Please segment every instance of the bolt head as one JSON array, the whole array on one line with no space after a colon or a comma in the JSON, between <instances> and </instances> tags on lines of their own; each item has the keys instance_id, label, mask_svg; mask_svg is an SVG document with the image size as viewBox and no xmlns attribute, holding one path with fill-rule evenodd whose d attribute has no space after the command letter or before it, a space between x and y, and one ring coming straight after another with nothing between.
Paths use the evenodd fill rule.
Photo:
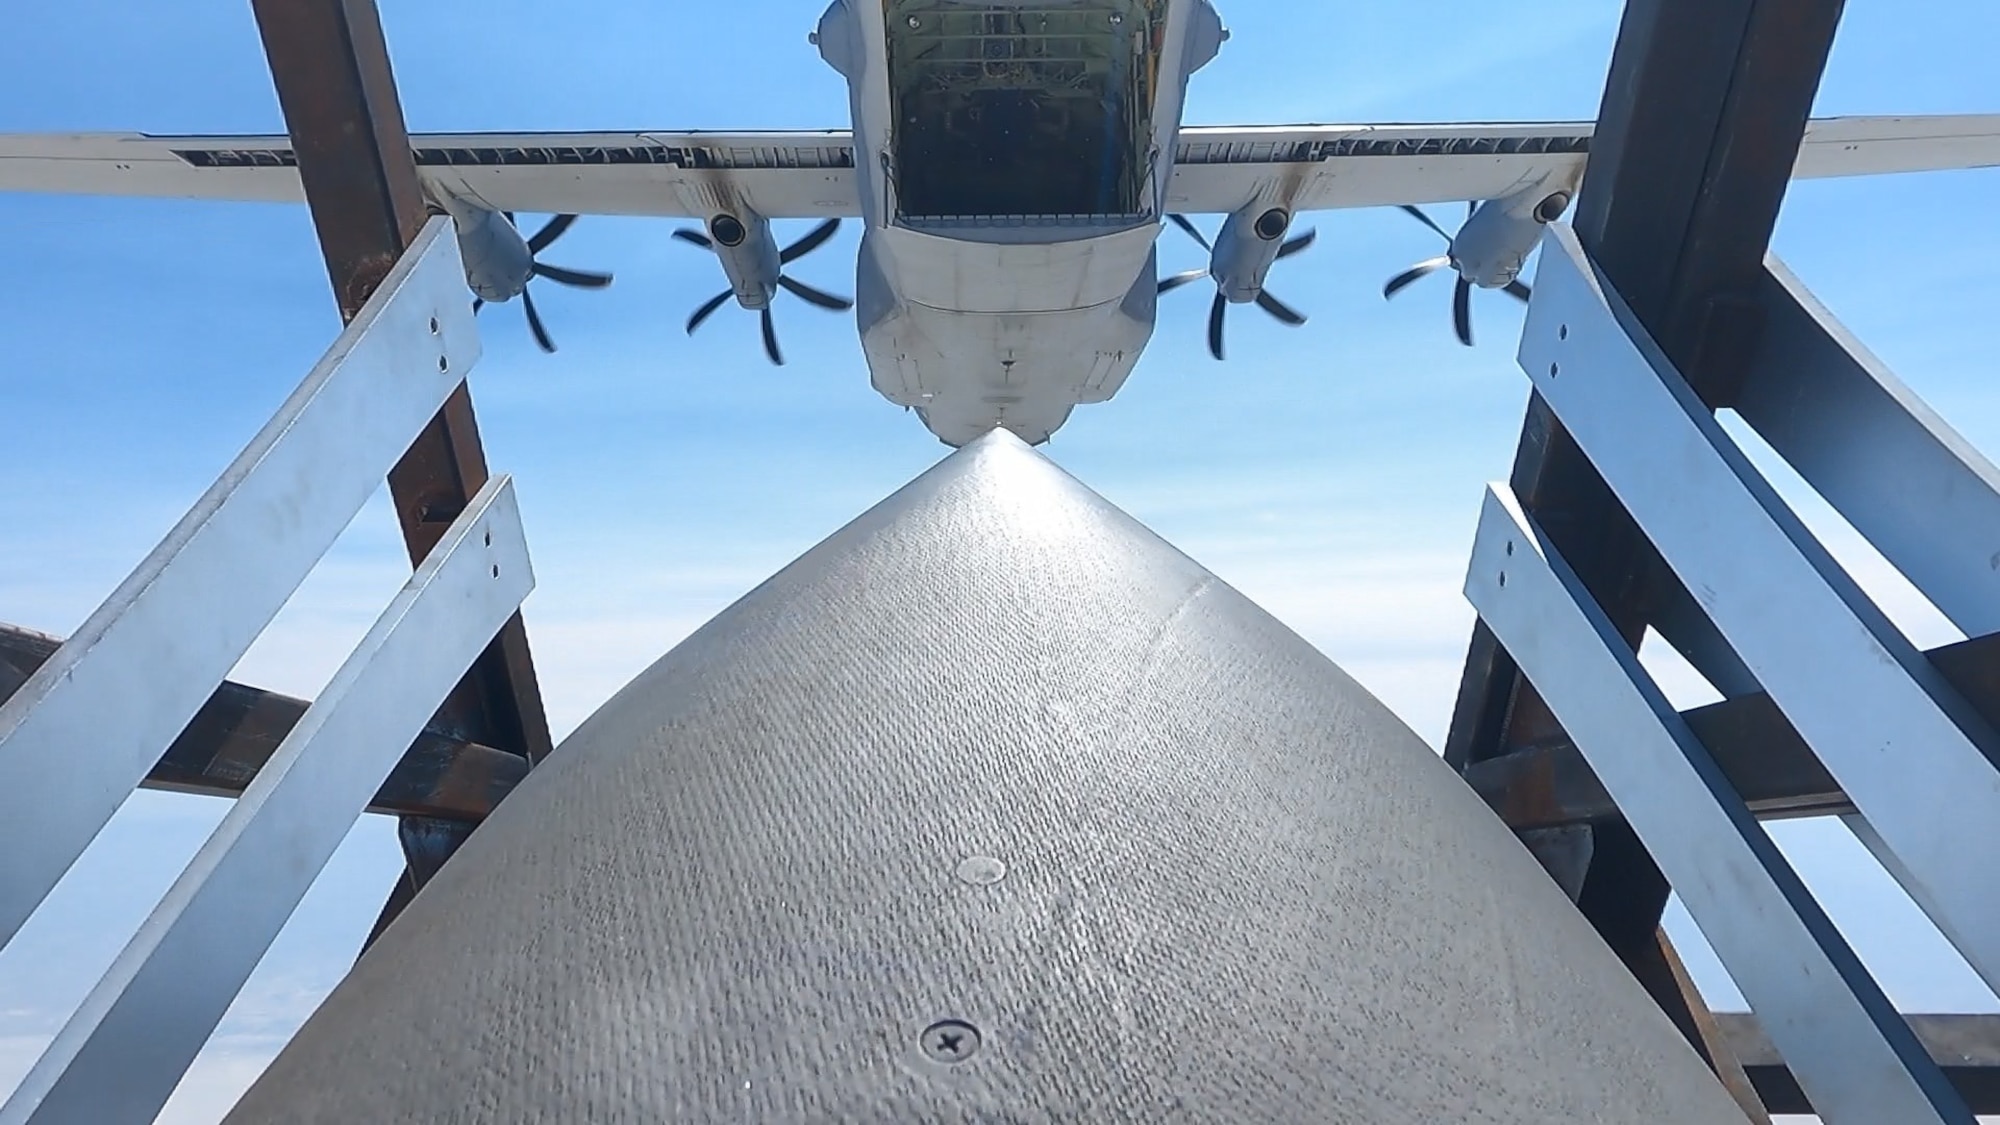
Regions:
<instances>
[{"instance_id":1,"label":"bolt head","mask_svg":"<svg viewBox=\"0 0 2000 1125\"><path fill-rule=\"evenodd\" d=\"M971 1057L979 1048L981 1037L977 1029L964 1021L948 1019L933 1023L923 1030L920 1040L920 1046L926 1056L934 1061L949 1064L962 1062Z\"/></svg>"}]
</instances>

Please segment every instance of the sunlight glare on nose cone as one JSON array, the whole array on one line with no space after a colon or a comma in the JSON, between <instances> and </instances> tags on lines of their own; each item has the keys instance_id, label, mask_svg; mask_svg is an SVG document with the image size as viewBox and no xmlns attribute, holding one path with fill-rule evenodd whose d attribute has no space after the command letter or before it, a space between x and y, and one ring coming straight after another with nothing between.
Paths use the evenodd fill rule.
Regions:
<instances>
[{"instance_id":1,"label":"sunlight glare on nose cone","mask_svg":"<svg viewBox=\"0 0 2000 1125\"><path fill-rule=\"evenodd\" d=\"M1714 1078L1513 836L1412 732L1308 643L1002 430L960 449L721 613L614 696L511 796L368 953L247 1094L229 1121L901 1121L1494 1123L1744 1121Z\"/></svg>"}]
</instances>

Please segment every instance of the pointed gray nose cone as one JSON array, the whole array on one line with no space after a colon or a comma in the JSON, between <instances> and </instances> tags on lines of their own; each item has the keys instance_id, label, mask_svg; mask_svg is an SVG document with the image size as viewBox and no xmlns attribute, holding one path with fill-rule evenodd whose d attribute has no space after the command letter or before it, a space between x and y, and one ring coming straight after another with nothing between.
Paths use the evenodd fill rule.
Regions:
<instances>
[{"instance_id":1,"label":"pointed gray nose cone","mask_svg":"<svg viewBox=\"0 0 2000 1125\"><path fill-rule=\"evenodd\" d=\"M229 1122L1349 1122L1373 1125L1584 1122L1743 1123L1742 1114L1526 852L1410 730L1332 663L1261 610L1004 432L961 449L729 608L619 692L526 781L354 969L241 1102Z\"/></svg>"}]
</instances>

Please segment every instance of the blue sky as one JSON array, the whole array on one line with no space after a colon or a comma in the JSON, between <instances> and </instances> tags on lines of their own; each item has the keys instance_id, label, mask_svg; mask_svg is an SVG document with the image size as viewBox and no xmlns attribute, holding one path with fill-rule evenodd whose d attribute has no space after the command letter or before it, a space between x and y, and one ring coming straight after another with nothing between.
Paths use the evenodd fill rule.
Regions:
<instances>
[{"instance_id":1,"label":"blue sky","mask_svg":"<svg viewBox=\"0 0 2000 1125\"><path fill-rule=\"evenodd\" d=\"M1381 281L1436 248L1434 235L1386 211L1312 216L1319 245L1273 271L1272 290L1313 317L1296 331L1235 309L1227 364L1210 361L1201 343L1206 296L1192 288L1164 299L1152 347L1115 401L1079 410L1046 450L1056 461L1269 608L1369 685L1433 744L1442 737L1471 615L1458 592L1483 482L1507 474L1527 388L1511 357L1519 312L1505 299L1476 300L1477 350L1453 343L1442 277L1383 303ZM946 452L918 424L869 390L851 319L783 301L778 322L790 365L765 364L751 316L727 307L690 340L680 322L723 282L713 261L668 238L669 221L587 219L548 255L554 262L619 274L603 294L538 286L539 305L563 350L543 357L511 306L482 313L486 356L470 377L492 464L515 475L540 583L525 612L559 735L697 624ZM300 378L339 328L306 212L282 206L0 196L1 480L0 620L67 634L143 556ZM805 41L818 5L755 0L719 5L382 0L407 115L413 129L767 128L845 125L845 90ZM1592 118L1620 9L1606 0L1375 5L1233 0L1219 5L1234 37L1193 83L1188 120L1201 123ZM1776 250L1886 361L1984 451L2000 451L2000 397L1989 352L1990 310L2000 305L1991 216L2000 170L1797 185L1781 218ZM282 131L247 4L211 0L156 7L78 0L44 8L0 45L0 130ZM0 962L0 1091L16 1081L221 814L219 801L139 794ZM225 1023L164 1119L213 1121L349 963L399 864L389 824L360 825ZM1853 0L1819 100L1819 113L2000 111L1990 60L2000 9L1977 0L1918 5ZM1775 832L1901 1005L1922 1010L1994 1010L1995 1004L1837 825L1785 824ZM378 496L236 673L241 679L303 696L315 693L407 574L391 516ZM1804 509L1920 644L1953 639L1948 625L1796 489ZM852 229L797 268L813 284L851 291ZM1203 264L1192 242L1164 234L1163 271ZM1728 981L1695 949L1704 985L1730 1005ZM1665 680L1691 700L1697 687L1668 668Z\"/></svg>"}]
</instances>

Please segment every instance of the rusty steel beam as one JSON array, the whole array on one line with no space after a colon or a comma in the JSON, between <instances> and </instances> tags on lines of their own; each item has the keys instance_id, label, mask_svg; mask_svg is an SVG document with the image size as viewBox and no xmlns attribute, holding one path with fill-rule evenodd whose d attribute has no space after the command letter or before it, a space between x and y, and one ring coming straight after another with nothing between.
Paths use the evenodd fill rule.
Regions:
<instances>
[{"instance_id":1,"label":"rusty steel beam","mask_svg":"<svg viewBox=\"0 0 2000 1125\"><path fill-rule=\"evenodd\" d=\"M428 211L399 103L378 12L372 0L251 0L298 168L342 317L350 320L420 230ZM462 384L389 475L390 491L413 566L426 555L488 477L469 392ZM525 630L517 613L447 698L437 720L449 735L520 755L530 764L546 756L552 744ZM436 865L432 821L404 822L407 891L400 888L384 912L383 925Z\"/></svg>"},{"instance_id":2,"label":"rusty steel beam","mask_svg":"<svg viewBox=\"0 0 2000 1125\"><path fill-rule=\"evenodd\" d=\"M371 0L252 0L302 181L343 317L351 318L421 227L428 212L397 99L378 14ZM421 561L488 476L470 396L462 386L390 475L391 491L412 562ZM516 617L457 692L447 710L464 735L536 759L547 755L550 739L524 632Z\"/></svg>"},{"instance_id":3,"label":"rusty steel beam","mask_svg":"<svg viewBox=\"0 0 2000 1125\"><path fill-rule=\"evenodd\" d=\"M390 68L379 18L372 0L251 0L297 162L301 180L344 322L353 318L422 226L427 210Z\"/></svg>"},{"instance_id":4,"label":"rusty steel beam","mask_svg":"<svg viewBox=\"0 0 2000 1125\"><path fill-rule=\"evenodd\" d=\"M1904 1016L1911 1029L1974 1114L1982 1116L2000 1114L2000 1014L1916 1014ZM1803 1116L1814 1111L1753 1014L1742 1012L1716 1013L1722 1037L1743 1065L1749 1080L1771 1113Z\"/></svg>"},{"instance_id":5,"label":"rusty steel beam","mask_svg":"<svg viewBox=\"0 0 2000 1125\"><path fill-rule=\"evenodd\" d=\"M1839 0L1635 0L1627 5L1575 221L1579 238L1654 339L1696 387L1718 402L1747 361L1754 331L1755 296L1771 231L1838 17ZM1539 396L1532 399L1509 484L1635 647L1647 623L1648 586L1672 580L1630 518ZM1489 633L1477 628L1447 743L1447 758L1460 767L1538 742L1557 726Z\"/></svg>"},{"instance_id":6,"label":"rusty steel beam","mask_svg":"<svg viewBox=\"0 0 2000 1125\"><path fill-rule=\"evenodd\" d=\"M305 713L309 702L231 681L221 685L142 782L145 788L223 797L239 796ZM524 757L452 736L433 725L422 731L368 806L369 812L425 818L457 824L477 824L528 772ZM0 702L5 702L55 651L61 640L38 632L0 623Z\"/></svg>"},{"instance_id":7,"label":"rusty steel beam","mask_svg":"<svg viewBox=\"0 0 2000 1125\"><path fill-rule=\"evenodd\" d=\"M1708 1047L1709 1061L1725 1088L1741 1107L1752 1125L1771 1125L1770 1111L1743 1064L1741 1056L1727 1039L1716 1013L1709 1010L1703 1002L1691 1005L1691 1014L1698 1024L1702 1040ZM1655 941L1663 961L1685 995L1699 997L1698 990L1663 928L1656 931Z\"/></svg>"},{"instance_id":8,"label":"rusty steel beam","mask_svg":"<svg viewBox=\"0 0 2000 1125\"><path fill-rule=\"evenodd\" d=\"M1683 717L1753 812L1764 818L1846 814L1856 811L1831 775L1768 696L1760 692L1681 712ZM1468 766L1465 779L1516 830L1537 830L1617 819L1618 810L1574 744L1564 738ZM2000 726L2000 633L1935 648L1926 654L1945 680L1988 722Z\"/></svg>"},{"instance_id":9,"label":"rusty steel beam","mask_svg":"<svg viewBox=\"0 0 2000 1125\"><path fill-rule=\"evenodd\" d=\"M1726 402L1756 339L1755 286L1838 21L1841 0L1628 0L1617 38L1574 224L1583 246L1662 349L1713 406ZM1675 580L1545 403L1536 395L1530 404L1509 484L1635 651L1648 623L1649 589ZM1670 888L1649 855L1621 822L1598 823L1578 906L1705 1057L1715 1058L1716 1046L1703 1034L1699 996L1682 987L1656 934ZM1461 769L1566 737L1488 629L1475 625L1446 746L1446 759Z\"/></svg>"}]
</instances>

